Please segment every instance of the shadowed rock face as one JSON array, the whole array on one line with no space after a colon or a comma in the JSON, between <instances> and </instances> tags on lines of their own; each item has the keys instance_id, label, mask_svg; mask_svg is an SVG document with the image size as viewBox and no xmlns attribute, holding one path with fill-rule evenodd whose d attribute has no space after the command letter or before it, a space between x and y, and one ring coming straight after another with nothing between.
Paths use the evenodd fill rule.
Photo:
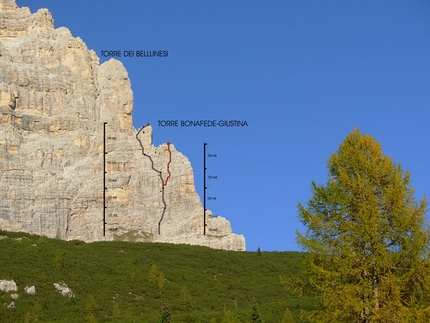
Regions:
<instances>
[{"instance_id":1,"label":"shadowed rock face","mask_svg":"<svg viewBox=\"0 0 430 323\"><path fill-rule=\"evenodd\" d=\"M117 240L186 243L232 250L245 250L244 236L232 233L229 221L221 217L212 218L209 211L207 235L203 235L203 209L194 185L193 171L187 158L177 151L173 144L152 145L152 129L149 125L138 131L132 127L133 96L128 75L121 62L112 59L100 65L98 56L80 39L73 37L66 27L54 29L52 16L47 9L41 9L32 15L28 8L18 8L13 0L0 0L0 228L4 230L22 231L64 239L78 239L86 241ZM103 205L107 224L103 225Z\"/></svg>"}]
</instances>

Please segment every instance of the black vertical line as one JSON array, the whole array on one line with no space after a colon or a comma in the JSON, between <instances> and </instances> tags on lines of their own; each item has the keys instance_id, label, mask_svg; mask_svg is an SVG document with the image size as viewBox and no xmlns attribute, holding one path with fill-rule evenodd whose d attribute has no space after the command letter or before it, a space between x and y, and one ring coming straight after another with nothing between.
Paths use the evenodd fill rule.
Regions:
<instances>
[{"instance_id":1,"label":"black vertical line","mask_svg":"<svg viewBox=\"0 0 430 323\"><path fill-rule=\"evenodd\" d=\"M206 147L207 143L204 143L204 184L203 199L204 217L204 235L206 235L206 188L207 190L206 183Z\"/></svg>"},{"instance_id":2,"label":"black vertical line","mask_svg":"<svg viewBox=\"0 0 430 323\"><path fill-rule=\"evenodd\" d=\"M105 236L106 224L106 126L107 122L104 122L103 127L103 236Z\"/></svg>"}]
</instances>

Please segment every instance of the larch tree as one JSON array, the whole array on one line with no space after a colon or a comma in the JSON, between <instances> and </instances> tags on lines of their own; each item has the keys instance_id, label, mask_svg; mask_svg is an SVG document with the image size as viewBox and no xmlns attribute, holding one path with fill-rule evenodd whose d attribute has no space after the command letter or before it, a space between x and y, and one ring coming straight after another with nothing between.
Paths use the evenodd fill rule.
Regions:
<instances>
[{"instance_id":1,"label":"larch tree","mask_svg":"<svg viewBox=\"0 0 430 323\"><path fill-rule=\"evenodd\" d=\"M221 323L241 323L241 321L239 320L234 312L230 310L226 310L225 308L224 312L223 319L222 317Z\"/></svg>"},{"instance_id":2,"label":"larch tree","mask_svg":"<svg viewBox=\"0 0 430 323\"><path fill-rule=\"evenodd\" d=\"M299 203L299 219L307 230L304 234L298 233L297 242L307 254L308 281L295 284L317 295L320 301L319 309L306 317L312 322L329 323L335 322L382 323L430 322L430 293L429 230L425 220L427 201L425 196L418 204L414 197L414 190L410 185L410 173L403 171L400 165L393 163L390 157L382 154L381 145L370 136L362 134L355 128L346 138L337 151L328 160L329 175L326 185L318 185L312 182L312 197L305 207Z\"/></svg>"},{"instance_id":3,"label":"larch tree","mask_svg":"<svg viewBox=\"0 0 430 323\"><path fill-rule=\"evenodd\" d=\"M287 307L284 313L283 318L281 322L282 323L295 323L295 321L289 308Z\"/></svg>"}]
</instances>

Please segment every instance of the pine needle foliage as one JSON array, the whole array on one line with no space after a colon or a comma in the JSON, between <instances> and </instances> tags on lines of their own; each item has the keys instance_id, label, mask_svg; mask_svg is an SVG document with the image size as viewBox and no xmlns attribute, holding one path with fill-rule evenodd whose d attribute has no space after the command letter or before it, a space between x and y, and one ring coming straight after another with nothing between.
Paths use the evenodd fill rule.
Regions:
<instances>
[{"instance_id":1,"label":"pine needle foliage","mask_svg":"<svg viewBox=\"0 0 430 323\"><path fill-rule=\"evenodd\" d=\"M410 174L403 171L400 165L393 163L389 156L383 156L380 144L370 136L362 134L355 128L346 138L337 151L328 160L329 177L326 185L318 185L312 182L312 197L305 206L299 204L299 218L307 230L304 234L298 233L297 241L308 254L308 282L295 281L302 291L307 288L318 296L320 301L320 309L307 316L311 322L331 323L336 322L379 323L430 322L430 302L429 229L425 222L427 202L425 197L418 203L414 197L414 190L410 185Z\"/></svg>"}]
</instances>

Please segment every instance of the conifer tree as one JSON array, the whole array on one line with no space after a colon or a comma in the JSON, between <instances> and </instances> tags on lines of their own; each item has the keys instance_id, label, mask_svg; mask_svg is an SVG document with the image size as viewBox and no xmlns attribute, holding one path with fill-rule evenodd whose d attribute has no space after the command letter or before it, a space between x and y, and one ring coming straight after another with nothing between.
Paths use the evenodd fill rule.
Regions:
<instances>
[{"instance_id":1,"label":"conifer tree","mask_svg":"<svg viewBox=\"0 0 430 323\"><path fill-rule=\"evenodd\" d=\"M64 260L61 254L60 250L57 249L56 251L56 255L53 261L53 265L55 269L60 270L64 267Z\"/></svg>"},{"instance_id":2,"label":"conifer tree","mask_svg":"<svg viewBox=\"0 0 430 323\"><path fill-rule=\"evenodd\" d=\"M159 281L159 277L161 272L158 267L157 265L153 264L150 269L149 274L148 281L152 283L158 283Z\"/></svg>"},{"instance_id":3,"label":"conifer tree","mask_svg":"<svg viewBox=\"0 0 430 323\"><path fill-rule=\"evenodd\" d=\"M165 285L164 283L165 279L164 275L155 264L151 266L149 274L148 281L152 283L156 283L158 286L160 292L164 293L165 291Z\"/></svg>"},{"instance_id":4,"label":"conifer tree","mask_svg":"<svg viewBox=\"0 0 430 323\"><path fill-rule=\"evenodd\" d=\"M88 316L88 323L97 323L97 320L93 314L92 314Z\"/></svg>"},{"instance_id":5,"label":"conifer tree","mask_svg":"<svg viewBox=\"0 0 430 323\"><path fill-rule=\"evenodd\" d=\"M180 294L181 304L182 302L182 308L184 311L188 311L192 308L191 301L191 295L189 290L186 286L182 286Z\"/></svg>"},{"instance_id":6,"label":"conifer tree","mask_svg":"<svg viewBox=\"0 0 430 323\"><path fill-rule=\"evenodd\" d=\"M289 308L287 307L284 313L283 318L281 323L295 323L295 321Z\"/></svg>"},{"instance_id":7,"label":"conifer tree","mask_svg":"<svg viewBox=\"0 0 430 323\"><path fill-rule=\"evenodd\" d=\"M400 165L393 163L389 156L384 156L379 143L369 136L353 130L328 161L329 177L326 185L318 185L312 182L312 197L305 206L299 204L299 219L308 230L303 234L298 233L297 241L308 254L309 281L303 282L303 286L318 294L320 301L320 309L307 317L313 322L329 323L336 322L378 323L393 322L430 322L430 296L429 231L425 221L427 202L425 196L419 204L414 197L414 190L410 185L410 173L403 171Z\"/></svg>"},{"instance_id":8,"label":"conifer tree","mask_svg":"<svg viewBox=\"0 0 430 323\"><path fill-rule=\"evenodd\" d=\"M161 323L169 323L171 322L170 315L170 311L167 303L165 302L164 301L163 306L161 313Z\"/></svg>"},{"instance_id":9,"label":"conifer tree","mask_svg":"<svg viewBox=\"0 0 430 323\"><path fill-rule=\"evenodd\" d=\"M165 291L165 283L164 285L165 278L163 273L161 271L158 278L158 287L160 292L164 293Z\"/></svg>"},{"instance_id":10,"label":"conifer tree","mask_svg":"<svg viewBox=\"0 0 430 323\"><path fill-rule=\"evenodd\" d=\"M87 301L85 307L85 312L90 321L93 320L95 320L97 316L97 304L95 298L92 294L90 294L87 299Z\"/></svg>"},{"instance_id":11,"label":"conifer tree","mask_svg":"<svg viewBox=\"0 0 430 323\"><path fill-rule=\"evenodd\" d=\"M263 322L261 318L258 306L258 304L257 300L254 299L253 301L253 305L251 317L251 322L260 323L262 323Z\"/></svg>"},{"instance_id":12,"label":"conifer tree","mask_svg":"<svg viewBox=\"0 0 430 323\"><path fill-rule=\"evenodd\" d=\"M43 311L41 304L38 302L36 302L36 303L31 309L29 312L27 312L24 318L24 323L43 322L44 322L44 318Z\"/></svg>"},{"instance_id":13,"label":"conifer tree","mask_svg":"<svg viewBox=\"0 0 430 323\"><path fill-rule=\"evenodd\" d=\"M115 303L113 307L112 316L115 317L120 317L121 315L121 310L120 312L119 304L117 303Z\"/></svg>"},{"instance_id":14,"label":"conifer tree","mask_svg":"<svg viewBox=\"0 0 430 323\"><path fill-rule=\"evenodd\" d=\"M225 310L224 313L223 317L221 321L221 323L241 323L234 312L230 310Z\"/></svg>"}]
</instances>

